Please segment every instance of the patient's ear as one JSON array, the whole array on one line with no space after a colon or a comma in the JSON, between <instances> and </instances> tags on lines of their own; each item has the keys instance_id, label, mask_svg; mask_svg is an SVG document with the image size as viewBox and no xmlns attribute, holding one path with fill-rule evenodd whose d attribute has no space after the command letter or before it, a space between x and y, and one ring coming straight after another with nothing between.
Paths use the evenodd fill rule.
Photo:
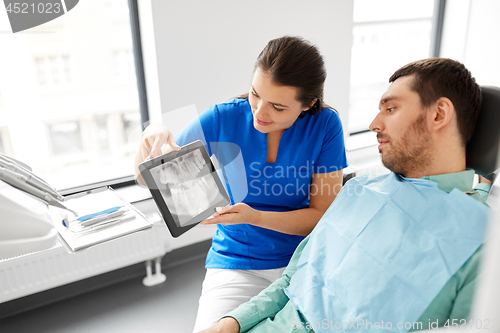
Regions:
<instances>
[{"instance_id":1,"label":"patient's ear","mask_svg":"<svg viewBox=\"0 0 500 333\"><path fill-rule=\"evenodd\" d=\"M432 109L432 115L433 117L432 122L432 126L434 130L439 130L449 125L452 120L456 120L456 114L454 106L450 99L445 97L441 97L433 104Z\"/></svg>"}]
</instances>

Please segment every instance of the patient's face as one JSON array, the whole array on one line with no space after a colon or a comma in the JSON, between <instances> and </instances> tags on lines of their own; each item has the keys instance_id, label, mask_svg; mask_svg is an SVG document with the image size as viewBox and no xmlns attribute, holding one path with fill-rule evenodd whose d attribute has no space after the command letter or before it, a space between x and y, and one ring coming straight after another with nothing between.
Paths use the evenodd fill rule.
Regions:
<instances>
[{"instance_id":1,"label":"patient's face","mask_svg":"<svg viewBox=\"0 0 500 333\"><path fill-rule=\"evenodd\" d=\"M385 166L392 171L403 175L407 177L411 177L420 170L430 165L433 148L429 127L429 114L421 105L419 95L411 89L411 85L414 75L410 75L399 78L390 85L388 89L381 98L379 106L380 111L371 124L370 129L376 132L379 144L378 149L382 156L382 161Z\"/></svg>"},{"instance_id":2,"label":"patient's face","mask_svg":"<svg viewBox=\"0 0 500 333\"><path fill-rule=\"evenodd\" d=\"M297 100L297 88L289 86L276 85L271 79L268 73L257 68L255 72L248 98L250 103L254 119L253 123L255 128L262 133L269 133L278 131L282 131L292 126L302 111L310 108L308 107L304 108L301 103Z\"/></svg>"}]
</instances>

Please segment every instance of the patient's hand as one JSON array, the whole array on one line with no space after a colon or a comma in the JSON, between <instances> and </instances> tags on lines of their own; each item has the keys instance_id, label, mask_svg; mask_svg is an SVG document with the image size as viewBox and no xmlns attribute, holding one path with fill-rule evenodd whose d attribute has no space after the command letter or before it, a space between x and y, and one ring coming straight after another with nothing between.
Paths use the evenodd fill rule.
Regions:
<instances>
[{"instance_id":1,"label":"patient's hand","mask_svg":"<svg viewBox=\"0 0 500 333\"><path fill-rule=\"evenodd\" d=\"M491 184L493 183L484 177L480 175L479 176L479 183L484 183Z\"/></svg>"},{"instance_id":2,"label":"patient's hand","mask_svg":"<svg viewBox=\"0 0 500 333\"><path fill-rule=\"evenodd\" d=\"M231 317L226 317L221 319L218 323L211 327L206 330L199 332L202 333L239 333L240 329L240 326L238 322L235 318Z\"/></svg>"}]
</instances>

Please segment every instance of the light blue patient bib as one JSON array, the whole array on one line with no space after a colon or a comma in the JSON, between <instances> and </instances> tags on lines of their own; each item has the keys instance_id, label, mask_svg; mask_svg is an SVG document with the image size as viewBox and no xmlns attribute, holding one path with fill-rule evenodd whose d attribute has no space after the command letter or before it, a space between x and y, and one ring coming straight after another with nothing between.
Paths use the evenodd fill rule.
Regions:
<instances>
[{"instance_id":1,"label":"light blue patient bib","mask_svg":"<svg viewBox=\"0 0 500 333\"><path fill-rule=\"evenodd\" d=\"M387 323L391 323L392 329L377 329L376 331L405 332L409 329L395 327L400 323L412 323L416 321L448 281L480 246L484 240L489 208L455 188L449 194L437 188L437 183L427 180L405 178L392 173L378 177L360 176L349 181L314 229L297 263L297 270L285 292L295 306L313 326L315 332L349 331L363 332L375 330L369 326L358 326L350 324L385 322L383 328L388 328Z\"/></svg>"}]
</instances>

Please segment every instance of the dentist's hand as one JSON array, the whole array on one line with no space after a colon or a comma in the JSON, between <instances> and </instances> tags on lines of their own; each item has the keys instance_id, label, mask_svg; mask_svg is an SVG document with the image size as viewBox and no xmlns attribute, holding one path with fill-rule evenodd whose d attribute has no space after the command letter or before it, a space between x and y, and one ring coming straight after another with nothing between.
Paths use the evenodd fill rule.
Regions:
<instances>
[{"instance_id":1,"label":"dentist's hand","mask_svg":"<svg viewBox=\"0 0 500 333\"><path fill-rule=\"evenodd\" d=\"M201 224L205 225L212 224L222 224L226 225L233 224L242 224L242 223L255 225L258 226L261 220L261 212L252 208L246 204L242 203L239 203L232 206L222 207L217 207L217 212L213 216L213 218L204 220Z\"/></svg>"},{"instance_id":2,"label":"dentist's hand","mask_svg":"<svg viewBox=\"0 0 500 333\"><path fill-rule=\"evenodd\" d=\"M172 149L177 151L181 149L176 143L174 137L167 127L162 124L155 123L148 126L143 132L141 137L140 150L142 157L143 161L145 161L161 155L165 153L161 148L164 144L168 144Z\"/></svg>"}]
</instances>

